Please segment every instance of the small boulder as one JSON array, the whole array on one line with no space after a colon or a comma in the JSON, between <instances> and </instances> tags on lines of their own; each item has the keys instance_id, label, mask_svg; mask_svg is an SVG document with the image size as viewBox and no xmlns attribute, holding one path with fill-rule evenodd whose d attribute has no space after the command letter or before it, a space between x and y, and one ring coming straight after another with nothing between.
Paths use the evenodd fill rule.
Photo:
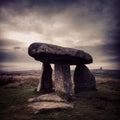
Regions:
<instances>
[{"instance_id":1,"label":"small boulder","mask_svg":"<svg viewBox=\"0 0 120 120\"><path fill-rule=\"evenodd\" d=\"M60 97L55 93L49 93L51 94L46 94L38 96L39 97L30 98L29 97L28 102L38 102L43 101L50 102L48 101L61 102L66 102L66 100L65 100Z\"/></svg>"},{"instance_id":2,"label":"small boulder","mask_svg":"<svg viewBox=\"0 0 120 120\"><path fill-rule=\"evenodd\" d=\"M37 92L44 93L44 94L47 93L53 92L53 88L52 77L52 69L49 63L42 63L41 77L39 81L38 87L37 88Z\"/></svg>"},{"instance_id":3,"label":"small boulder","mask_svg":"<svg viewBox=\"0 0 120 120\"><path fill-rule=\"evenodd\" d=\"M53 110L66 109L72 109L73 107L73 105L71 104L60 102L34 102L36 103L32 103L27 106L29 110L33 112L35 114L40 113L38 112L49 111Z\"/></svg>"},{"instance_id":4,"label":"small boulder","mask_svg":"<svg viewBox=\"0 0 120 120\"><path fill-rule=\"evenodd\" d=\"M96 90L96 82L95 78L88 68L84 65L77 65L75 69L74 75L74 79L73 77L75 87L74 88L75 93L78 93L82 91L91 90Z\"/></svg>"}]
</instances>

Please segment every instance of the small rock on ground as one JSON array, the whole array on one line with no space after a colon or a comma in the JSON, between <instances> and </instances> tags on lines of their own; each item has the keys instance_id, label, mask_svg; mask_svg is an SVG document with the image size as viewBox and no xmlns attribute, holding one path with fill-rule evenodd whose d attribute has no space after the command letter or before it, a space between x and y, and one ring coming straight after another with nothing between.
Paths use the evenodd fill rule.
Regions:
<instances>
[{"instance_id":1,"label":"small rock on ground","mask_svg":"<svg viewBox=\"0 0 120 120\"><path fill-rule=\"evenodd\" d=\"M72 109L73 107L73 105L71 104L60 102L35 102L33 103L32 103L27 106L29 110L30 110L35 114L39 113L40 112L49 110L62 109Z\"/></svg>"},{"instance_id":2,"label":"small rock on ground","mask_svg":"<svg viewBox=\"0 0 120 120\"><path fill-rule=\"evenodd\" d=\"M49 93L51 94L46 94L38 96L39 97L30 98L29 97L28 102L34 102L47 101L61 102L65 102L67 101L61 98L61 97L54 93Z\"/></svg>"}]
</instances>

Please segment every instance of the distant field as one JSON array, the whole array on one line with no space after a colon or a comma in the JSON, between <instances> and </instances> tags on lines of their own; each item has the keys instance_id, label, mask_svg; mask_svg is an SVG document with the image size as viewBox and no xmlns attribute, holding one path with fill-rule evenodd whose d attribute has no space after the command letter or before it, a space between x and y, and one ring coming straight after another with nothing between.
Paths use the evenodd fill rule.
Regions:
<instances>
[{"instance_id":1,"label":"distant field","mask_svg":"<svg viewBox=\"0 0 120 120\"><path fill-rule=\"evenodd\" d=\"M120 70L92 70L92 72L95 76L96 77L109 78L111 78L120 79Z\"/></svg>"},{"instance_id":2,"label":"distant field","mask_svg":"<svg viewBox=\"0 0 120 120\"><path fill-rule=\"evenodd\" d=\"M41 74L40 71L35 70L31 70L29 71L18 71L14 72L16 71L12 72L0 72L0 86L5 84L10 83L15 81L19 81L20 82L21 80L21 85L23 81L23 83L27 82L27 84L31 84L31 82L33 83L34 81L35 86L38 82ZM101 80L101 82L105 81L109 81L114 79L115 80L119 80L120 78L120 70L101 70L103 71L99 70L91 70L91 71L96 78L96 81L100 82ZM73 79L74 70L73 72L71 69L71 79ZM53 74L53 78L54 80L54 76Z\"/></svg>"},{"instance_id":3,"label":"distant field","mask_svg":"<svg viewBox=\"0 0 120 120\"><path fill-rule=\"evenodd\" d=\"M117 76L115 78L116 72L109 73L104 71L104 73L96 71L92 71L94 74L96 78L98 91L88 91L77 94L75 99L72 103L74 104L74 108L73 110L53 111L45 113L41 113L34 115L35 114L29 112L26 108L27 104L27 99L33 97L38 96L38 94L34 91L38 83L38 81L40 77L40 72L38 71L26 71L21 72L13 72L1 73L0 76L0 85L1 83L0 90L0 120L119 120L120 118L119 116L120 112L120 80L119 76Z\"/></svg>"}]
</instances>

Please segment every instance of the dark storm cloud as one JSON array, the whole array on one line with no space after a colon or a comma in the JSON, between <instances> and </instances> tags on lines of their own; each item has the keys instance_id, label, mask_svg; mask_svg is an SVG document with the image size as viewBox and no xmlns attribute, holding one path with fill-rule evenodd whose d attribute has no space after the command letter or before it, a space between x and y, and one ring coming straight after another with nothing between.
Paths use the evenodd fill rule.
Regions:
<instances>
[{"instance_id":1,"label":"dark storm cloud","mask_svg":"<svg viewBox=\"0 0 120 120\"><path fill-rule=\"evenodd\" d=\"M23 51L25 52L17 51L16 52L12 51L8 50L10 51L5 50L7 51L0 51L0 62L17 62L17 63L21 62L26 63L24 62L28 63L29 62L30 63L35 61L27 55L27 50L27 49Z\"/></svg>"},{"instance_id":2,"label":"dark storm cloud","mask_svg":"<svg viewBox=\"0 0 120 120\"><path fill-rule=\"evenodd\" d=\"M0 62L15 62L17 57L15 53L11 51L0 51Z\"/></svg>"},{"instance_id":3,"label":"dark storm cloud","mask_svg":"<svg viewBox=\"0 0 120 120\"><path fill-rule=\"evenodd\" d=\"M109 0L90 0L92 1L86 0L54 0L20 0L22 1L16 0L2 0L1 4L0 2L1 10L2 8L6 8L10 11L8 12L12 12L13 15L20 14L18 15L24 14L28 9L29 11L30 12L35 11L40 13L41 14L50 15L55 14L59 14L61 12L65 12L68 8L71 12L71 16L74 12L75 7L77 7L78 11L79 11L77 15L75 13L75 17L77 17L73 20L79 21L79 17L83 17L93 15L91 14L97 15L102 14L100 15L104 14L105 11L103 10L106 10L106 6L108 8L110 5L114 3L114 1L113 0L109 2ZM3 18L4 14L1 14L1 21ZM82 13L82 15L80 11L82 10L83 11ZM13 11L10 10L12 9ZM83 10L85 10L84 12Z\"/></svg>"},{"instance_id":4,"label":"dark storm cloud","mask_svg":"<svg viewBox=\"0 0 120 120\"><path fill-rule=\"evenodd\" d=\"M110 12L109 7L112 3L111 1L109 4L108 0L90 0L92 1L86 0L75 0L77 1L71 0L21 0L21 2L18 1L20 0L14 0L12 1L6 0L1 3L1 19L2 17L4 27L8 28L8 27L13 29L16 30L23 30L24 28L24 31L29 30L34 30L39 32L43 32L44 23L46 24L46 28L47 30L47 26L52 28L55 23L62 23L64 27L64 30L59 28L59 30L54 30L53 32L57 32L58 31L59 34L63 35L64 33L69 35L69 32L78 32L82 30L86 31L92 27L92 28L96 27L95 28L105 31L105 28L101 26L101 23L99 22L105 22L105 24L109 22L109 20L105 18L107 17L105 16L110 17L109 11ZM4 24L6 20L6 23L9 23L9 26L5 24ZM24 23L26 23L25 26L27 27L23 27ZM12 27L15 26L17 27Z\"/></svg>"},{"instance_id":5,"label":"dark storm cloud","mask_svg":"<svg viewBox=\"0 0 120 120\"><path fill-rule=\"evenodd\" d=\"M29 8L38 6L41 7L46 7L53 6L54 7L55 6L59 8L59 6L63 7L68 5L73 4L77 2L78 3L82 1L80 0L75 0L77 1L69 0L19 0L21 1L17 0L1 0L0 6L7 6L16 7L16 9L19 9L20 7L20 9L25 7L29 7Z\"/></svg>"},{"instance_id":6,"label":"dark storm cloud","mask_svg":"<svg viewBox=\"0 0 120 120\"><path fill-rule=\"evenodd\" d=\"M23 45L23 43L15 40L5 39L4 38L0 38L0 49L2 47L6 47L7 46L8 47L12 46L21 45L19 46Z\"/></svg>"},{"instance_id":7,"label":"dark storm cloud","mask_svg":"<svg viewBox=\"0 0 120 120\"><path fill-rule=\"evenodd\" d=\"M98 27L99 21L103 21L102 20L106 21L106 24L110 24L109 25L111 28L113 23L111 23L114 11L112 15L113 8L115 9L117 2L119 0L90 0L92 1L86 0L44 0L20 0L22 1L16 0L2 0L1 4L1 11L2 9L1 16L1 21L3 18L3 22L8 21L6 22L10 22L11 26L15 24L14 18L16 21L16 16L22 16L24 17L28 15L28 13L30 13L36 18L32 22L36 21L37 17L39 19L44 19L40 17L42 17L46 16L47 21L46 20L42 22L52 22L51 21L51 19L53 19L52 23L56 23L55 22L60 20L61 22L68 22L68 26L72 29L78 30L83 29L87 30L87 27ZM62 18L60 18L57 16L61 15ZM4 8L8 10L9 11L5 11ZM58 19L55 18L55 16L58 17ZM35 16L34 15L35 13L37 15ZM62 14L64 15L62 17L61 13ZM19 26L18 22L17 25ZM7 13L7 14L4 13L8 12ZM11 14L12 16L9 15ZM35 23L30 23L33 24ZM36 28L37 30L37 25ZM10 16L10 20L9 18Z\"/></svg>"},{"instance_id":8,"label":"dark storm cloud","mask_svg":"<svg viewBox=\"0 0 120 120\"><path fill-rule=\"evenodd\" d=\"M3 8L5 7L10 10L12 8L14 12L13 13L14 15L19 14L21 14L25 12L25 10L29 10L29 12L32 12L34 10L38 11L38 9L41 14L41 12L47 15L50 14L57 13L63 10L64 8L65 10L67 6L78 3L80 2L80 0L76 0L75 2L72 0L19 0L21 1L17 0L2 0L0 4L0 7Z\"/></svg>"},{"instance_id":9,"label":"dark storm cloud","mask_svg":"<svg viewBox=\"0 0 120 120\"><path fill-rule=\"evenodd\" d=\"M116 62L118 63L120 59L119 50L120 52L120 34L119 36L120 30L120 6L119 8L120 3L119 0L2 0L0 3L0 20L1 28L5 31L15 31L22 32L28 35L30 31L33 31L39 34L41 34L46 37L44 37L40 39L45 39L45 42L61 45L63 46L64 45L70 47L82 49L90 53L94 58L97 63L97 61L106 62L104 61L112 62ZM21 46L23 46L18 43L11 47L15 50L21 50ZM13 43L14 42L8 41L9 42L4 43L9 45ZM14 55L10 55L16 59ZM3 43L1 43L1 46L5 45L2 45ZM6 55L7 57L7 53L5 53Z\"/></svg>"},{"instance_id":10,"label":"dark storm cloud","mask_svg":"<svg viewBox=\"0 0 120 120\"><path fill-rule=\"evenodd\" d=\"M20 62L26 62L24 61L28 62L27 61L31 62L32 60L27 54L27 49L22 42L17 41L13 40L5 39L0 39L0 62L17 62L15 61Z\"/></svg>"},{"instance_id":11,"label":"dark storm cloud","mask_svg":"<svg viewBox=\"0 0 120 120\"><path fill-rule=\"evenodd\" d=\"M119 61L120 59L120 53L119 55L120 51L120 0L118 3L117 1L114 5L114 11L113 9L114 16L115 26L114 24L114 29L112 30L110 35L111 39L116 40L115 47L114 45L116 52L117 50L117 52L119 56ZM113 33L112 34L112 32L113 32Z\"/></svg>"},{"instance_id":12,"label":"dark storm cloud","mask_svg":"<svg viewBox=\"0 0 120 120\"><path fill-rule=\"evenodd\" d=\"M20 50L22 48L18 46L15 46L14 49L16 50Z\"/></svg>"},{"instance_id":13,"label":"dark storm cloud","mask_svg":"<svg viewBox=\"0 0 120 120\"><path fill-rule=\"evenodd\" d=\"M113 17L113 22L112 20L110 24L113 24L111 28L110 26L106 34L106 36L107 40L106 45L103 46L103 49L106 54L106 55L113 56L115 57L113 59L109 59L109 61L116 62L117 62L120 67L120 7L119 7L120 5L120 1L118 0L114 0L111 5L111 13Z\"/></svg>"},{"instance_id":14,"label":"dark storm cloud","mask_svg":"<svg viewBox=\"0 0 120 120\"><path fill-rule=\"evenodd\" d=\"M16 45L20 45L21 47L22 43L14 40L4 39L0 39L0 62L9 62L7 61L11 62L14 62L17 58L16 51L15 53L14 48Z\"/></svg>"}]
</instances>

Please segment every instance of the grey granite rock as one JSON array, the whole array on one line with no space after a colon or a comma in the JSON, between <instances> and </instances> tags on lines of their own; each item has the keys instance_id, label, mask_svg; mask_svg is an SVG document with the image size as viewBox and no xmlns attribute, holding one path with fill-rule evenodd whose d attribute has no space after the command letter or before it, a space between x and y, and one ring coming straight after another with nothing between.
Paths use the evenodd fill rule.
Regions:
<instances>
[{"instance_id":1,"label":"grey granite rock","mask_svg":"<svg viewBox=\"0 0 120 120\"><path fill-rule=\"evenodd\" d=\"M56 63L61 62L74 65L75 63L75 65L78 64L87 64L92 63L93 60L92 59L91 55L90 55L87 53L81 50L74 49L72 48L68 48L55 45L48 44L44 43L34 43L30 45L28 51L29 55L39 61L49 63Z\"/></svg>"},{"instance_id":2,"label":"grey granite rock","mask_svg":"<svg viewBox=\"0 0 120 120\"><path fill-rule=\"evenodd\" d=\"M46 93L48 93L53 92L52 88L53 90L52 76L52 69L49 63L43 63L42 66L42 70L40 71L42 71L40 80L39 81L38 87L37 88L37 92Z\"/></svg>"},{"instance_id":3,"label":"grey granite rock","mask_svg":"<svg viewBox=\"0 0 120 120\"><path fill-rule=\"evenodd\" d=\"M54 74L55 72L55 82L54 80L55 86L55 91L61 93L63 96L64 94L68 97L67 98L68 101L72 99L72 85L70 73L70 65L77 65L74 75L75 93L77 93L81 91L82 90L87 90L96 89L96 85L95 78L84 64L88 64L93 62L91 55L81 50L79 50L71 48L62 47L60 46L43 43L34 43L30 45L28 49L28 54L36 60L43 62L42 74L41 81L38 86L37 91L44 92L42 93L47 93L52 92L52 69L50 65L50 63L54 63L55 65Z\"/></svg>"},{"instance_id":4,"label":"grey granite rock","mask_svg":"<svg viewBox=\"0 0 120 120\"><path fill-rule=\"evenodd\" d=\"M95 78L89 70L85 65L77 65L75 69L74 75L74 79L73 77L75 87L74 88L75 93L78 93L82 91L91 90L96 90L96 83Z\"/></svg>"},{"instance_id":5,"label":"grey granite rock","mask_svg":"<svg viewBox=\"0 0 120 120\"><path fill-rule=\"evenodd\" d=\"M67 102L65 101L67 100L63 99L55 93L51 93L47 94L41 95L37 97L31 98L28 99L28 102L44 102L42 101L47 102Z\"/></svg>"},{"instance_id":6,"label":"grey granite rock","mask_svg":"<svg viewBox=\"0 0 120 120\"><path fill-rule=\"evenodd\" d=\"M33 112L35 114L40 113L38 112L48 111L60 109L73 109L73 105L69 103L68 105L68 103L58 102L34 102L36 103L31 103L27 106L29 110Z\"/></svg>"},{"instance_id":7,"label":"grey granite rock","mask_svg":"<svg viewBox=\"0 0 120 120\"><path fill-rule=\"evenodd\" d=\"M68 101L73 98L71 98L72 96L72 84L70 72L70 68L69 64L60 63L56 63L55 66L55 70L54 68L55 72L55 82L54 80L55 87L55 91L59 93L60 92L66 95L66 98Z\"/></svg>"}]
</instances>

